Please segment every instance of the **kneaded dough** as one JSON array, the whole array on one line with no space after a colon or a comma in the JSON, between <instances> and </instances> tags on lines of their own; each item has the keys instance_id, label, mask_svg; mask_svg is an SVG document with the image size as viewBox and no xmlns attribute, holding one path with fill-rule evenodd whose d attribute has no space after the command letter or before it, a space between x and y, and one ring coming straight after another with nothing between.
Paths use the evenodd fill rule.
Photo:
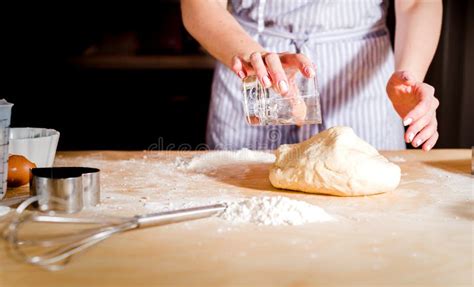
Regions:
<instances>
[{"instance_id":1,"label":"kneaded dough","mask_svg":"<svg viewBox=\"0 0 474 287\"><path fill-rule=\"evenodd\" d=\"M333 127L316 135L309 139L298 144L280 146L276 154L276 160L270 171L269 177L272 185L278 188L314 193L342 196L358 196L382 193L394 190L399 184L401 173L399 167L378 153L376 149L358 137L350 127Z\"/></svg>"}]
</instances>

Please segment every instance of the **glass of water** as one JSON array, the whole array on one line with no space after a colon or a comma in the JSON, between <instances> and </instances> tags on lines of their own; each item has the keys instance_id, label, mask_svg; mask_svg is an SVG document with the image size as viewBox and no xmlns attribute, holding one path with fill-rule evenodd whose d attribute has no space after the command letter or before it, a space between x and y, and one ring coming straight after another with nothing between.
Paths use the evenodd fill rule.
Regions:
<instances>
[{"instance_id":1,"label":"glass of water","mask_svg":"<svg viewBox=\"0 0 474 287\"><path fill-rule=\"evenodd\" d=\"M286 69L285 71L288 79L289 91L283 95L274 90L273 87L267 88L263 86L255 75L249 76L243 79L244 108L246 119L248 124L256 126L275 125L294 125L317 124L321 123L321 119L320 102L316 76L308 79L297 70L293 69Z\"/></svg>"}]
</instances>

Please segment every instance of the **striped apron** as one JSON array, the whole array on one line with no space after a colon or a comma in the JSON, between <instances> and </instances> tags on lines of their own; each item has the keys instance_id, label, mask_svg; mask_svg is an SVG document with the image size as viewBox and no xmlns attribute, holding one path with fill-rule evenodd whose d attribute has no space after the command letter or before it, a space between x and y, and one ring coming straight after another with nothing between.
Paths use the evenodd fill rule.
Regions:
<instances>
[{"instance_id":1,"label":"striped apron","mask_svg":"<svg viewBox=\"0 0 474 287\"><path fill-rule=\"evenodd\" d=\"M386 94L385 86L394 69L394 58L388 31L385 25L387 6L387 1L381 0L231 0L230 4L232 13L245 30L268 51L302 53L308 56L316 65L321 101L323 124L299 126L290 125L257 127L248 125L244 116L241 80L229 69L218 62L214 75L206 138L207 144L213 149L274 149L283 144L300 142L325 129L340 125L353 127L356 134L380 150L405 149L403 137L404 130L401 120L394 110Z\"/></svg>"}]
</instances>

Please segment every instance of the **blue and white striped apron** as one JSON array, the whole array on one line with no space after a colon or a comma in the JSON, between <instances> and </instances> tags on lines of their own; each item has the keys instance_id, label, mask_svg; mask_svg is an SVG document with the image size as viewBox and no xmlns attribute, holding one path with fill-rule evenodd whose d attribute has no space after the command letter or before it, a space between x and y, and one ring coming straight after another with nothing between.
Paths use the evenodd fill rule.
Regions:
<instances>
[{"instance_id":1,"label":"blue and white striped apron","mask_svg":"<svg viewBox=\"0 0 474 287\"><path fill-rule=\"evenodd\" d=\"M320 92L323 123L319 125L291 126L271 126L257 127L248 125L244 117L241 81L232 71L219 62L216 67L213 83L206 139L209 146L214 149L274 149L283 144L300 142L325 129L338 125L351 126L359 136L380 150L405 149L403 137L404 130L400 120L386 94L385 86L394 69L394 59L388 31L385 25L385 17L388 3L383 0L231 0L231 9L233 14L246 31L268 51L302 53L308 56L316 65Z\"/></svg>"}]
</instances>

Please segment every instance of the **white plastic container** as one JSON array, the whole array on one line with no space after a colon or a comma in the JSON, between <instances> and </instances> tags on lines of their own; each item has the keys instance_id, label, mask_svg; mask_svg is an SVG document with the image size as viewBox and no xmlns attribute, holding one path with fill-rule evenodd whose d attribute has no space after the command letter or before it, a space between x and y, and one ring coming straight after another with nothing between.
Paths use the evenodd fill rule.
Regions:
<instances>
[{"instance_id":1,"label":"white plastic container","mask_svg":"<svg viewBox=\"0 0 474 287\"><path fill-rule=\"evenodd\" d=\"M37 128L10 128L10 136L9 153L12 154L21 155L25 157L30 161L36 164L37 167L52 167L53 165L60 134L59 132L53 129Z\"/></svg>"}]
</instances>

